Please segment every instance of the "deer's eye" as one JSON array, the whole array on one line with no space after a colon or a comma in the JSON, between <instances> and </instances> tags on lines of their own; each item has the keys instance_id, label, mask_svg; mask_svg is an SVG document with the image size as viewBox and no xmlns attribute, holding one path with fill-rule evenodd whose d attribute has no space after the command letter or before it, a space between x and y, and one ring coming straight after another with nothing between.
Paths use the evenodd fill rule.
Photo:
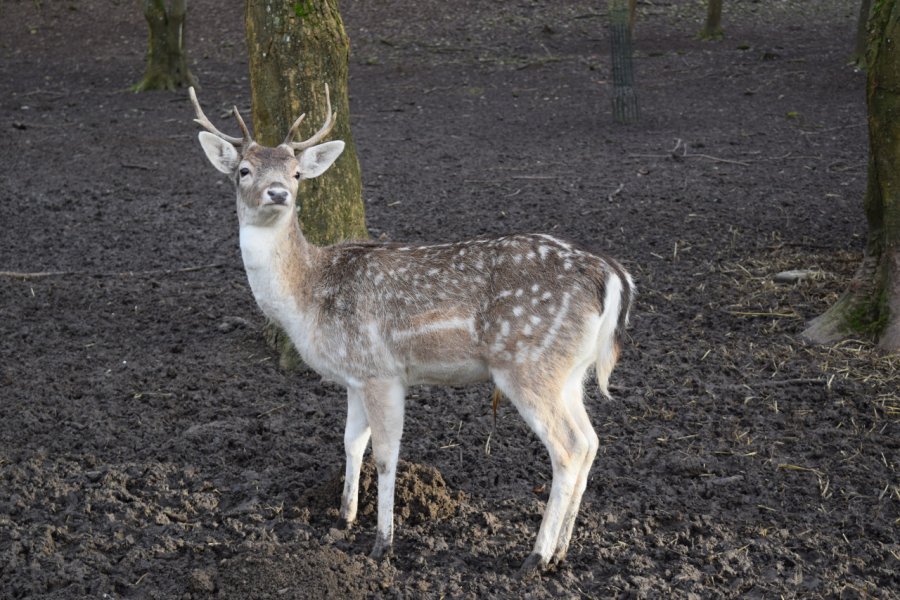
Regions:
<instances>
[{"instance_id":1,"label":"deer's eye","mask_svg":"<svg viewBox=\"0 0 900 600\"><path fill-rule=\"evenodd\" d=\"M240 169L239 173L241 177L245 177L245 176L249 175L250 171L248 168L245 167Z\"/></svg>"},{"instance_id":2,"label":"deer's eye","mask_svg":"<svg viewBox=\"0 0 900 600\"><path fill-rule=\"evenodd\" d=\"M301 175L299 171L297 171L296 173L295 171L294 178L298 180L299 180Z\"/></svg>"}]
</instances>

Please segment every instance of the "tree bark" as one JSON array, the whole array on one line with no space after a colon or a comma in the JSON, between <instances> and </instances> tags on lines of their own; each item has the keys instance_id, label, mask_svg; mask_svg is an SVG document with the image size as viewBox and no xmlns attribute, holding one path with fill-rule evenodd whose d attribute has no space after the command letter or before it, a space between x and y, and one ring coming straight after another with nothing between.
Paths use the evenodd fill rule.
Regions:
<instances>
[{"instance_id":1,"label":"tree bark","mask_svg":"<svg viewBox=\"0 0 900 600\"><path fill-rule=\"evenodd\" d=\"M707 19L704 27L700 33L700 37L707 40L720 39L724 36L721 24L722 0L709 0L707 10Z\"/></svg>"},{"instance_id":2,"label":"tree bark","mask_svg":"<svg viewBox=\"0 0 900 600\"><path fill-rule=\"evenodd\" d=\"M143 79L132 87L132 91L139 92L149 90L174 90L180 87L197 86L196 80L189 69L185 41L185 27L187 7L186 0L172 0L167 9L165 0L144 0L144 15L148 23L149 34L146 71Z\"/></svg>"},{"instance_id":3,"label":"tree bark","mask_svg":"<svg viewBox=\"0 0 900 600\"><path fill-rule=\"evenodd\" d=\"M868 232L864 258L845 294L825 313L811 322L804 335L809 340L820 343L831 343L850 335L860 335L873 338L880 348L889 351L900 351L900 121L894 116L900 113L900 45L893 43L900 35L900 1L886 0L876 5L870 21L871 27L867 56L867 97L869 140L868 182L863 204L868 224Z\"/></svg>"},{"instance_id":4,"label":"tree bark","mask_svg":"<svg viewBox=\"0 0 900 600\"><path fill-rule=\"evenodd\" d=\"M327 0L286 3L280 0L246 0L246 36L249 54L253 125L257 141L267 145L276 145L283 140L294 120L304 111L307 116L304 122L309 136L323 123L326 112L324 85L329 83L332 105L339 116L329 139L342 139L346 145L343 154L325 176L302 182L299 196L301 203L300 216L304 233L311 242L321 244L368 237L365 226L359 163L350 129L348 83L349 42L335 0Z\"/></svg>"},{"instance_id":5,"label":"tree bark","mask_svg":"<svg viewBox=\"0 0 900 600\"><path fill-rule=\"evenodd\" d=\"M348 83L349 41L335 0L287 2L280 0L245 0L246 38L249 54L253 126L256 140L265 145L275 146L283 141L293 122L302 112L307 114L304 124L307 136L316 131L324 121L326 110L325 83L329 84L332 106L337 114L337 122L328 139L345 141L345 150L331 169L319 178L303 181L299 193L299 216L304 234L314 244L329 244L348 239L367 239L359 162L350 129ZM300 367L300 360L284 333L270 325L266 333L269 342L279 350L284 368Z\"/></svg>"}]
</instances>

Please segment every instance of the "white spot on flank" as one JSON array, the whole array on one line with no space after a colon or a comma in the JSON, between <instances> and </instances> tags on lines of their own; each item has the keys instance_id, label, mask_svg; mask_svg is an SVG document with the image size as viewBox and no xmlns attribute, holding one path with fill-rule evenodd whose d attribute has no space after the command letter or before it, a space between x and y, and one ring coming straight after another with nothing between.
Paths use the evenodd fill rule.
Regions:
<instances>
[{"instance_id":1,"label":"white spot on flank","mask_svg":"<svg viewBox=\"0 0 900 600\"><path fill-rule=\"evenodd\" d=\"M544 352L556 338L563 324L568 313L571 295L568 291L563 294L560 308L553 321L544 339L539 348L535 349L532 354L535 359L544 353Z\"/></svg>"},{"instance_id":2,"label":"white spot on flank","mask_svg":"<svg viewBox=\"0 0 900 600\"><path fill-rule=\"evenodd\" d=\"M396 339L404 339L421 336L430 333L447 330L462 329L467 331L474 336L475 332L475 328L474 319L458 317L450 319L430 322L416 328L399 331L393 334Z\"/></svg>"},{"instance_id":3,"label":"white spot on flank","mask_svg":"<svg viewBox=\"0 0 900 600\"><path fill-rule=\"evenodd\" d=\"M508 321L504 320L500 323L501 329L501 336L504 337L508 336L510 332L510 324Z\"/></svg>"},{"instance_id":4,"label":"white spot on flank","mask_svg":"<svg viewBox=\"0 0 900 600\"><path fill-rule=\"evenodd\" d=\"M541 258L542 259L546 259L546 257L549 251L550 251L550 247L542 245L538 247L538 252Z\"/></svg>"},{"instance_id":5,"label":"white spot on flank","mask_svg":"<svg viewBox=\"0 0 900 600\"><path fill-rule=\"evenodd\" d=\"M539 316L535 315L531 315L529 319L532 325L536 325L535 326L540 324L542 320Z\"/></svg>"},{"instance_id":6,"label":"white spot on flank","mask_svg":"<svg viewBox=\"0 0 900 600\"><path fill-rule=\"evenodd\" d=\"M552 296L552 295L549 291L542 293L541 300L545 301L550 299Z\"/></svg>"},{"instance_id":7,"label":"white spot on flank","mask_svg":"<svg viewBox=\"0 0 900 600\"><path fill-rule=\"evenodd\" d=\"M524 291L522 288L516 290L515 295L516 297L520 297L523 295Z\"/></svg>"},{"instance_id":8,"label":"white spot on flank","mask_svg":"<svg viewBox=\"0 0 900 600\"><path fill-rule=\"evenodd\" d=\"M535 293L539 291L540 288L538 284L534 284L531 288L531 292Z\"/></svg>"},{"instance_id":9,"label":"white spot on flank","mask_svg":"<svg viewBox=\"0 0 900 600\"><path fill-rule=\"evenodd\" d=\"M518 317L522 315L524 311L524 309L520 306L515 306L512 311L514 316Z\"/></svg>"}]
</instances>

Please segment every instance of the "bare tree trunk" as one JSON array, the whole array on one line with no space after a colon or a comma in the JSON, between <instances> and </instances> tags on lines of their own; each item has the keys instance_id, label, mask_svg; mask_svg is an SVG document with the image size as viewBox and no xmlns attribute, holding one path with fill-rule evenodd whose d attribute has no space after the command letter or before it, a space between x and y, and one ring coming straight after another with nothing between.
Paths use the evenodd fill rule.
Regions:
<instances>
[{"instance_id":1,"label":"bare tree trunk","mask_svg":"<svg viewBox=\"0 0 900 600\"><path fill-rule=\"evenodd\" d=\"M299 215L304 233L312 243L329 244L343 240L367 238L359 163L350 129L348 83L349 42L335 0L288 2L280 0L245 0L246 36L249 54L253 125L256 137L262 144L275 145L281 142L295 119L305 111L310 134L323 122L325 113L325 84L329 83L332 105L337 114L337 122L329 138L343 140L346 145L343 154L324 177L302 182L298 196L300 203ZM280 349L282 366L297 366L299 359L285 335L270 327L267 333L271 341Z\"/></svg>"},{"instance_id":2,"label":"bare tree trunk","mask_svg":"<svg viewBox=\"0 0 900 600\"><path fill-rule=\"evenodd\" d=\"M187 7L186 0L172 0L167 9L165 0L144 0L144 15L149 25L149 35L146 72L142 80L131 88L136 92L151 90L173 90L180 87L197 86L196 80L189 69L185 44L185 26Z\"/></svg>"},{"instance_id":3,"label":"bare tree trunk","mask_svg":"<svg viewBox=\"0 0 900 600\"><path fill-rule=\"evenodd\" d=\"M889 351L900 351L900 144L900 122L895 116L900 110L900 47L892 42L900 36L900 3L896 0L886 0L876 5L870 21L872 33L867 54L867 95L869 138L869 156L868 181L864 204L869 229L864 259L845 294L825 313L811 322L804 335L809 340L820 343L831 343L849 335L869 336L878 341L879 347Z\"/></svg>"},{"instance_id":4,"label":"bare tree trunk","mask_svg":"<svg viewBox=\"0 0 900 600\"><path fill-rule=\"evenodd\" d=\"M629 8L624 0L609 0L611 52L613 83L613 114L616 121L625 124L636 123L639 118L639 112L637 98L634 88L634 78Z\"/></svg>"},{"instance_id":5,"label":"bare tree trunk","mask_svg":"<svg viewBox=\"0 0 900 600\"><path fill-rule=\"evenodd\" d=\"M724 34L721 25L722 0L709 0L707 11L707 19L704 27L700 34L700 38L709 40L721 39Z\"/></svg>"}]
</instances>

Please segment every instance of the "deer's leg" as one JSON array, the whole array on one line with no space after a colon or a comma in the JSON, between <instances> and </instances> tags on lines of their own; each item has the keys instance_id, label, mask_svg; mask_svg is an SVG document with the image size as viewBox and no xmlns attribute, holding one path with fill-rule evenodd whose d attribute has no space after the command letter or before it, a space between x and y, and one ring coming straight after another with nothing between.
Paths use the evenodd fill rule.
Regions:
<instances>
[{"instance_id":1,"label":"deer's leg","mask_svg":"<svg viewBox=\"0 0 900 600\"><path fill-rule=\"evenodd\" d=\"M395 482L404 415L405 387L398 381L375 381L366 383L364 404L371 430L372 450L378 474L378 500L376 541L370 556L377 561L390 554L393 535L393 510Z\"/></svg>"},{"instance_id":2,"label":"deer's leg","mask_svg":"<svg viewBox=\"0 0 900 600\"><path fill-rule=\"evenodd\" d=\"M550 456L553 476L550 495L533 550L522 566L521 574L526 576L548 566L558 540L575 493L579 475L588 456L590 445L574 417L570 414L562 393L562 386L546 385L525 386L502 374L494 373L494 381L511 400L530 427L544 444Z\"/></svg>"},{"instance_id":3,"label":"deer's leg","mask_svg":"<svg viewBox=\"0 0 900 600\"><path fill-rule=\"evenodd\" d=\"M553 563L558 563L565 559L575 522L580 508L581 500L587 485L588 476L599 446L599 439L591 424L583 402L583 371L578 371L571 376L564 391L564 400L570 413L582 434L588 443L587 454L580 468L572 499L564 518L552 559Z\"/></svg>"},{"instance_id":4,"label":"deer's leg","mask_svg":"<svg viewBox=\"0 0 900 600\"><path fill-rule=\"evenodd\" d=\"M344 440L346 459L345 480L342 498L339 526L347 528L354 522L357 514L358 500L358 488L363 456L370 437L370 429L364 405L364 394L362 390L352 388L348 390L348 406Z\"/></svg>"}]
</instances>

